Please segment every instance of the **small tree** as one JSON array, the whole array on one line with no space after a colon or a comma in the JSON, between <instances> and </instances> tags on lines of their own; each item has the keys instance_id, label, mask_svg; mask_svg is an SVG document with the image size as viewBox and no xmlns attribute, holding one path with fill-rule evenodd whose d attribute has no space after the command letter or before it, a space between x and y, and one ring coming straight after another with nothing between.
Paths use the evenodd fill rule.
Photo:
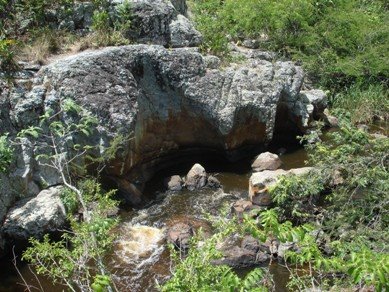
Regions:
<instances>
[{"instance_id":1,"label":"small tree","mask_svg":"<svg viewBox=\"0 0 389 292\"><path fill-rule=\"evenodd\" d=\"M33 141L35 148L40 154L35 157L41 165L49 167L60 176L62 182L65 186L62 197L68 211L71 230L64 233L60 242L52 242L46 234L42 242L36 239L30 239L31 247L24 252L23 258L35 266L38 274L44 274L54 281L67 285L71 291L100 291L104 289L113 290L113 284L104 265L103 257L112 244L114 238L110 231L117 224L117 220L107 217L107 213L110 208L115 207L117 203L111 198L114 191L105 193L95 179L86 179L80 180L80 176L85 176L86 158L88 153L96 149L98 145L82 144L76 141L86 141L93 131L93 127L98 122L87 110L78 105L72 99L61 99L57 111L49 110L41 117L39 126L35 126L22 130L18 135L18 140L26 136ZM71 209L82 209L82 219L72 218ZM103 161L105 157L99 157L94 163Z\"/></svg>"}]
</instances>

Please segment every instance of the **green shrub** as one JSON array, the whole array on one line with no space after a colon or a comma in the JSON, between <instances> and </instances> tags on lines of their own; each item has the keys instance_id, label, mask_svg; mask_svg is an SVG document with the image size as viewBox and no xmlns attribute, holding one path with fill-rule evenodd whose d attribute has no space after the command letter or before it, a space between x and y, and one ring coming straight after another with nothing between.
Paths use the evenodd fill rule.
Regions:
<instances>
[{"instance_id":1,"label":"green shrub","mask_svg":"<svg viewBox=\"0 0 389 292\"><path fill-rule=\"evenodd\" d=\"M211 262L221 257L221 253L216 248L216 244L220 238L220 234L218 234L200 243L199 238L192 239L191 248L187 256L183 259L177 251L175 251L172 245L170 249L173 261L176 265L173 272L172 278L166 282L163 286L159 287L161 291L171 292L172 291L176 292L183 291L193 292L202 291L239 291L243 292L250 291L268 291L262 282L265 274L263 270L259 268L253 270L242 280L230 267L223 265L215 265Z\"/></svg>"},{"instance_id":2,"label":"green shrub","mask_svg":"<svg viewBox=\"0 0 389 292\"><path fill-rule=\"evenodd\" d=\"M276 184L270 187L269 191L272 197L272 201L278 206L279 211L282 215L282 219L292 220L293 222L300 223L306 222L312 220L314 217L317 201L321 193L324 189L324 182L320 175L318 175L315 171L311 171L309 174L301 176L294 175L282 176Z\"/></svg>"},{"instance_id":3,"label":"green shrub","mask_svg":"<svg viewBox=\"0 0 389 292\"><path fill-rule=\"evenodd\" d=\"M99 145L86 145L76 144L74 137L86 137L92 134L95 129L96 119L91 113L70 99L61 99L58 104L59 108L57 112L48 109L40 118L39 126L32 126L19 132L15 143L20 142L21 137L28 137L35 147L35 158L37 162L51 168L60 175L65 189L60 196L66 208L71 227L71 231L63 233L61 241L54 242L46 235L42 241L35 238L30 238L30 246L23 254L23 258L34 266L38 274L42 274L49 278L55 283L65 285L72 291L101 291L105 289L112 290L111 279L103 261L103 257L112 245L114 238L112 231L119 221L108 217L107 213L112 208L117 206L118 202L113 200L114 190L107 192L103 191L96 178L89 179L86 175L86 171L89 151ZM72 213L78 209L82 210L82 218L74 218ZM43 135L47 139L40 139ZM102 159L99 163L105 163Z\"/></svg>"},{"instance_id":4,"label":"green shrub","mask_svg":"<svg viewBox=\"0 0 389 292\"><path fill-rule=\"evenodd\" d=\"M32 28L38 27L43 25L44 26L48 24L47 13L48 9L55 9L60 8L66 13L67 9L74 4L74 0L16 0L14 6L14 11L13 13L17 14L24 19L32 19Z\"/></svg>"},{"instance_id":5,"label":"green shrub","mask_svg":"<svg viewBox=\"0 0 389 292\"><path fill-rule=\"evenodd\" d=\"M323 223L327 232L335 237L342 237L344 241L353 241L357 235L371 239L366 244L378 250L380 246L385 245L388 227L389 180L387 148L389 150L389 137L375 138L363 130L352 125L349 120L344 117L340 119L340 128L336 131L328 133L326 141L308 145L309 157L310 161L326 181L331 182L336 171L342 182L333 186L330 193L326 198L326 210Z\"/></svg>"},{"instance_id":6,"label":"green shrub","mask_svg":"<svg viewBox=\"0 0 389 292\"><path fill-rule=\"evenodd\" d=\"M373 286L378 291L386 291L389 287L389 283L387 276L389 269L389 253L382 249L374 251L368 246L361 235L355 236L351 242L339 240L334 240L329 244L332 251L330 256L326 256L317 239L320 237L320 229L313 232L314 228L312 225L293 226L289 221L281 223L274 209L270 209L259 214L259 221L248 216L244 217L243 226L236 225L234 230L244 229L263 242L270 238L276 239L282 242L295 242L295 248L290 250L285 253L286 264L291 274L291 281L287 286L293 290L308 290L318 288L318 290L332 290L335 284L334 279L339 278L341 279L339 283L341 287L350 289L353 285L361 289Z\"/></svg>"},{"instance_id":7,"label":"green shrub","mask_svg":"<svg viewBox=\"0 0 389 292\"><path fill-rule=\"evenodd\" d=\"M13 150L9 143L8 137L8 133L4 135L0 136L0 173L6 173L8 170L11 163L13 159Z\"/></svg>"},{"instance_id":8,"label":"green shrub","mask_svg":"<svg viewBox=\"0 0 389 292\"><path fill-rule=\"evenodd\" d=\"M133 16L131 3L127 0L124 1L118 5L117 9L118 17L116 21L115 22L115 30L122 31L120 32L126 33L131 27L131 20Z\"/></svg>"},{"instance_id":9,"label":"green shrub","mask_svg":"<svg viewBox=\"0 0 389 292\"><path fill-rule=\"evenodd\" d=\"M93 45L99 47L103 46L116 45L124 45L129 43L127 39L124 36L128 29L130 29L131 24L130 15L131 11L129 6L126 3L128 2L123 2L123 4L119 5L119 17L116 21L110 18L110 16L106 10L95 10L93 15L92 24L92 28L94 31L91 42L92 41Z\"/></svg>"},{"instance_id":10,"label":"green shrub","mask_svg":"<svg viewBox=\"0 0 389 292\"><path fill-rule=\"evenodd\" d=\"M98 32L102 32L107 33L109 32L111 28L110 19L108 12L106 11L95 10L93 14L92 23L92 29Z\"/></svg>"},{"instance_id":11,"label":"green shrub","mask_svg":"<svg viewBox=\"0 0 389 292\"><path fill-rule=\"evenodd\" d=\"M63 189L60 196L62 202L65 207L67 214L71 214L70 215L77 211L79 207L79 204L76 193L70 189L68 188Z\"/></svg>"},{"instance_id":12,"label":"green shrub","mask_svg":"<svg viewBox=\"0 0 389 292\"><path fill-rule=\"evenodd\" d=\"M16 45L16 41L7 39L0 39L0 70L8 74L14 71L18 68L15 58L15 54L14 50Z\"/></svg>"}]
</instances>

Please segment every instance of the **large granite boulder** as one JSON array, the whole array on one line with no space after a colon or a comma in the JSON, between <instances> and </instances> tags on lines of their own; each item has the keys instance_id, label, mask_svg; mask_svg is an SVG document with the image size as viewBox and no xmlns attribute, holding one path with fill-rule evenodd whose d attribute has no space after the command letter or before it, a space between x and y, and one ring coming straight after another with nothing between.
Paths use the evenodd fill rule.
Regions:
<instances>
[{"instance_id":1,"label":"large granite boulder","mask_svg":"<svg viewBox=\"0 0 389 292\"><path fill-rule=\"evenodd\" d=\"M16 203L16 205L10 209L7 214L1 231L5 238L17 241L20 240L25 241L31 237L38 238L42 237L45 233L58 231L58 229L62 227L66 221L66 212L60 197L61 187L53 187L42 191L35 197L24 199Z\"/></svg>"},{"instance_id":2,"label":"large granite boulder","mask_svg":"<svg viewBox=\"0 0 389 292\"><path fill-rule=\"evenodd\" d=\"M308 111L306 100L301 97L299 92L303 84L303 70L291 62L272 62L250 58L242 64L234 64L222 69L207 70L203 56L194 49L168 49L158 46L135 45L133 46L115 47L83 53L61 59L45 67L39 72L31 91L19 94L21 98L13 101L15 108L29 94L38 95L33 104L33 111L39 113L51 107L63 97L70 97L90 110L99 118L98 136L93 136L101 145L106 145L119 134L132 136L120 161L122 165L109 169L113 173L119 169L124 173L143 163L181 149L205 147L232 153L241 147L249 145L265 145L270 142L276 130L275 125L278 105L283 104L288 108L289 121L294 122L296 128L305 128L311 118L306 116ZM43 86L45 90L36 90Z\"/></svg>"}]
</instances>

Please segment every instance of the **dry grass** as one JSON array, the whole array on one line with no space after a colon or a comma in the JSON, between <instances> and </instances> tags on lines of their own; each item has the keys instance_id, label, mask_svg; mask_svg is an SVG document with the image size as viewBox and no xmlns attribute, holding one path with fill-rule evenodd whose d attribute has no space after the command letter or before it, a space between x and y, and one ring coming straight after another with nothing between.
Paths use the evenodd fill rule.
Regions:
<instances>
[{"instance_id":1,"label":"dry grass","mask_svg":"<svg viewBox=\"0 0 389 292\"><path fill-rule=\"evenodd\" d=\"M73 44L76 40L77 36L67 32L48 30L50 29L43 29L38 32L34 32L34 36L31 37L32 41L22 46L17 56L17 59L43 65L46 64L49 58L54 55L61 54L68 52Z\"/></svg>"},{"instance_id":2,"label":"dry grass","mask_svg":"<svg viewBox=\"0 0 389 292\"><path fill-rule=\"evenodd\" d=\"M85 36L79 36L69 32L61 31L56 31L48 29L44 29L36 32L31 37L32 41L21 46L20 47L16 57L18 61L26 61L42 65L48 64L59 55L65 55L72 54L89 49L95 49L108 46L117 45L124 45L129 44L129 41L123 37L123 35L119 32L114 31L110 33L102 33L94 32L90 33Z\"/></svg>"}]
</instances>

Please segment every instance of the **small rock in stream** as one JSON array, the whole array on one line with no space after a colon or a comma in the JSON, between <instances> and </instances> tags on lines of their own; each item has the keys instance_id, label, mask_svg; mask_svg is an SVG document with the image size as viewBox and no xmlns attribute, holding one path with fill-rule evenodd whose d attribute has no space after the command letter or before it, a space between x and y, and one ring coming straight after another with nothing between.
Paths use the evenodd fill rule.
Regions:
<instances>
[{"instance_id":1,"label":"small rock in stream","mask_svg":"<svg viewBox=\"0 0 389 292\"><path fill-rule=\"evenodd\" d=\"M168 229L167 236L167 241L170 243L174 244L178 249L185 250L189 249L190 240L194 234L194 231L192 226L193 225L181 222L174 225Z\"/></svg>"},{"instance_id":2,"label":"small rock in stream","mask_svg":"<svg viewBox=\"0 0 389 292\"><path fill-rule=\"evenodd\" d=\"M210 188L215 188L213 189L221 188L222 185L221 184L219 180L215 177L211 175L208 178L207 186Z\"/></svg>"},{"instance_id":3,"label":"small rock in stream","mask_svg":"<svg viewBox=\"0 0 389 292\"><path fill-rule=\"evenodd\" d=\"M269 206L271 203L271 197L269 193L269 187L277 183L281 175L296 175L298 176L306 174L314 168L310 167L303 167L287 170L278 169L272 171L266 170L259 172L253 173L250 178L249 183L249 198L252 203L256 205L263 206Z\"/></svg>"},{"instance_id":4,"label":"small rock in stream","mask_svg":"<svg viewBox=\"0 0 389 292\"><path fill-rule=\"evenodd\" d=\"M231 213L235 215L240 219L242 219L244 214L248 214L252 216L253 218L256 214L255 210L259 210L262 208L259 206L255 205L250 201L241 199L232 204Z\"/></svg>"},{"instance_id":5,"label":"small rock in stream","mask_svg":"<svg viewBox=\"0 0 389 292\"><path fill-rule=\"evenodd\" d=\"M268 152L264 152L257 156L255 160L252 164L251 167L252 167L254 171L273 170L275 170L279 168L282 164L282 162L278 155Z\"/></svg>"},{"instance_id":6,"label":"small rock in stream","mask_svg":"<svg viewBox=\"0 0 389 292\"><path fill-rule=\"evenodd\" d=\"M244 248L238 246L234 246L230 248L222 251L223 255L223 258L213 261L214 264L219 265L227 265L231 267L238 268L244 268L254 266L265 262L270 258L267 254L260 252L255 252L252 250Z\"/></svg>"},{"instance_id":7,"label":"small rock in stream","mask_svg":"<svg viewBox=\"0 0 389 292\"><path fill-rule=\"evenodd\" d=\"M182 190L182 186L184 182L183 182L182 178L178 175L174 175L165 179L164 184L167 189L171 191L178 191Z\"/></svg>"},{"instance_id":8,"label":"small rock in stream","mask_svg":"<svg viewBox=\"0 0 389 292\"><path fill-rule=\"evenodd\" d=\"M186 177L185 185L187 189L192 191L204 187L207 183L207 175L205 170L204 167L197 163L190 169Z\"/></svg>"}]
</instances>

